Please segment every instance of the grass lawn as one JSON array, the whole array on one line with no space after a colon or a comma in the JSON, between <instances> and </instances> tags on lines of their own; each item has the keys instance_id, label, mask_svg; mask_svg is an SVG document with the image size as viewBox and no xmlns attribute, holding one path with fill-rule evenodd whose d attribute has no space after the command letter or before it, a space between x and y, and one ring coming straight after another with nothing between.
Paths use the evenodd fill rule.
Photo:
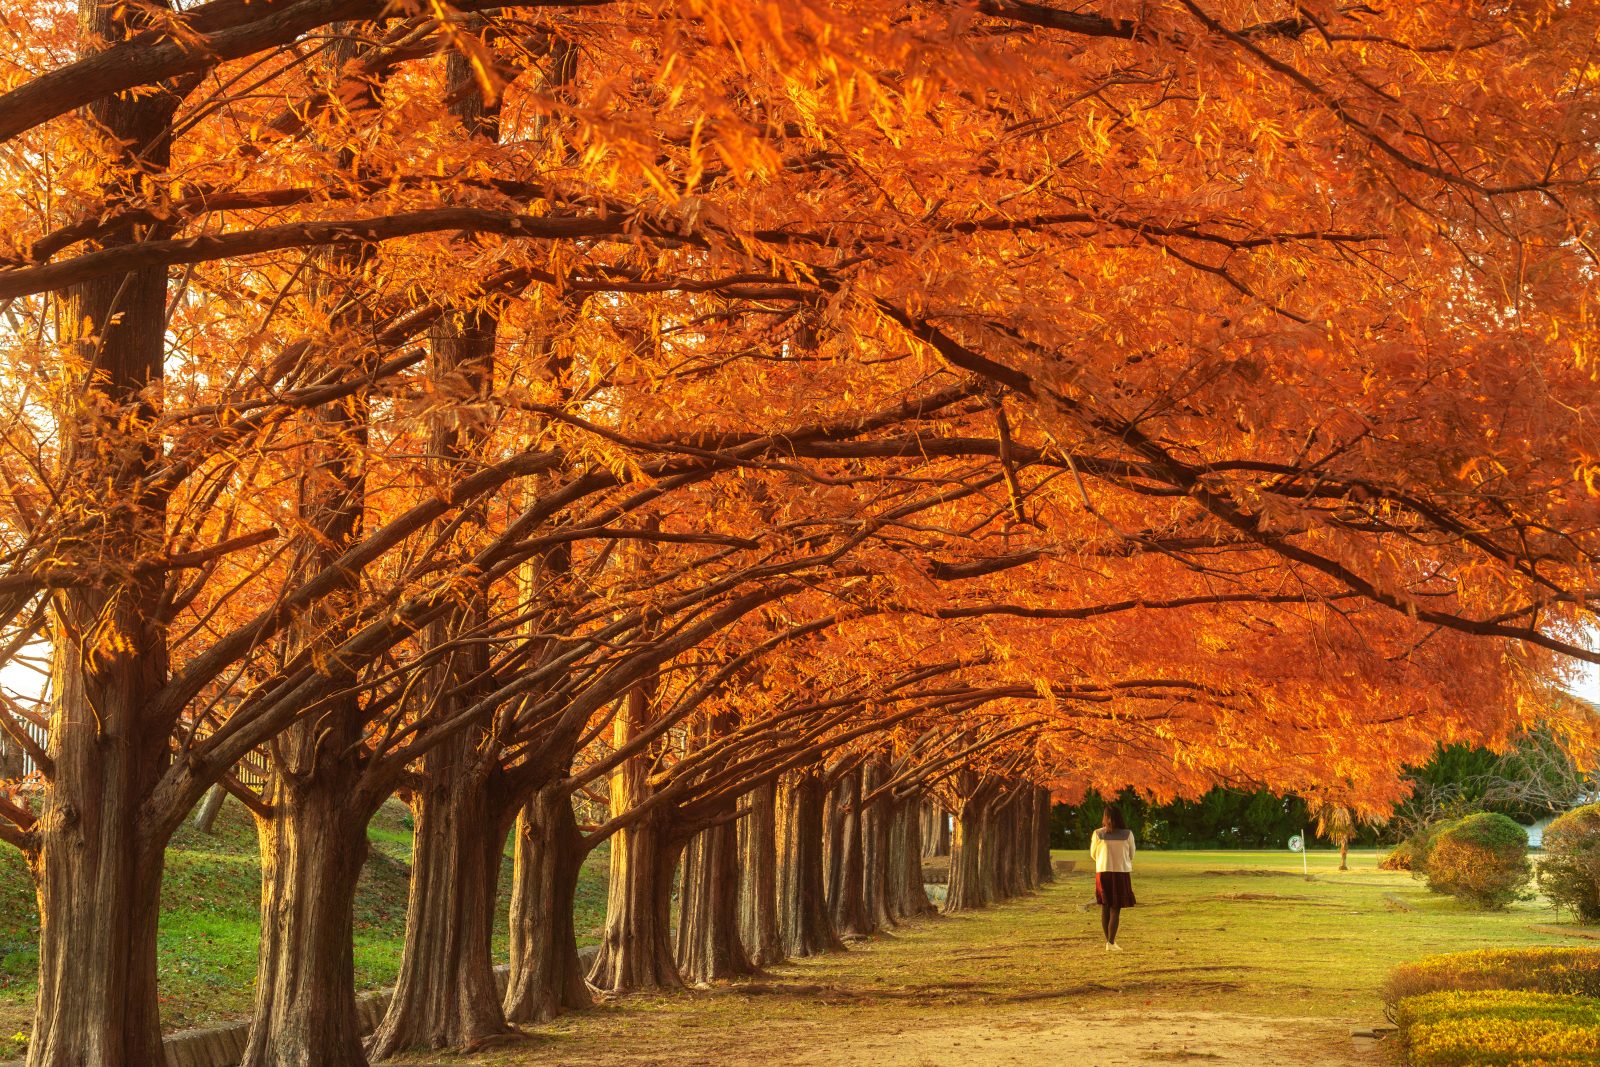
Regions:
<instances>
[{"instance_id":1,"label":"grass lawn","mask_svg":"<svg viewBox=\"0 0 1600 1067\"><path fill-rule=\"evenodd\" d=\"M1137 860L1141 907L1125 914L1123 940L1139 947L1142 965L1154 960L1192 973L1202 966L1219 987L1237 987L1260 1000L1256 1011L1346 1017L1360 1013L1376 1018L1382 1008L1376 988L1393 965L1419 956L1487 947L1588 943L1574 938L1593 932L1570 922L1541 899L1518 904L1503 912L1474 912L1451 898L1430 893L1407 873L1378 871L1379 852L1351 851L1349 872L1339 872L1336 852L1313 852L1308 856L1312 882L1302 878L1300 857L1283 852L1220 852L1142 853ZM1204 999L1204 982L1195 980L1191 995ZM1182 989L1166 991L1168 997L1183 997Z\"/></svg>"},{"instance_id":2,"label":"grass lawn","mask_svg":"<svg viewBox=\"0 0 1600 1067\"><path fill-rule=\"evenodd\" d=\"M184 825L167 852L159 949L163 1026L170 1031L250 1014L259 930L260 865L254 827L243 807L230 800L223 808L211 836ZM368 833L372 848L358 889L355 920L355 964L358 987L365 989L391 985L400 965L411 852L409 811L393 800L375 816ZM31 1025L37 959L38 920L31 881L21 856L10 849L0 852L0 1061L23 1053L21 1038ZM597 942L604 916L607 854L604 846L592 855L580 879L577 898L577 928L581 943ZM506 916L511 870L509 847L502 877L495 947L502 960L506 951Z\"/></svg>"},{"instance_id":3,"label":"grass lawn","mask_svg":"<svg viewBox=\"0 0 1600 1067\"><path fill-rule=\"evenodd\" d=\"M1124 915L1121 954L1107 954L1101 945L1090 877L1080 870L1029 899L986 911L928 921L855 946L848 953L789 964L758 980L707 991L613 999L589 1014L557 1021L514 1043L460 1060L501 1066L540 1064L859 1063L866 1067L1022 1063L1043 1059L1116 1065L1093 1041L1108 1021L1130 1036L1127 1064L1196 1059L1217 1063L1383 1063L1383 1052L1354 1046L1347 1030L1382 1019L1377 987L1393 964L1423 955L1490 946L1584 943L1589 933L1535 900L1501 913L1474 913L1429 892L1408 874L1377 871L1377 853L1356 851L1348 873L1338 873L1334 853L1311 853L1311 880L1300 875L1300 859L1286 852L1142 852L1134 880L1141 904ZM174 1029L249 1013L256 946L259 871L253 828L240 808L229 804L213 837L184 828L169 853L160 948L165 1024ZM398 968L411 837L404 807L391 803L368 831L373 847L357 903L357 973L363 988L389 984ZM0 1039L25 1030L31 1013L36 926L30 883L18 856L0 854ZM601 850L586 868L579 889L579 939L595 941L603 918L606 856ZM19 1049L14 1041L0 1040L0 1058ZM497 946L504 952L504 891Z\"/></svg>"}]
</instances>

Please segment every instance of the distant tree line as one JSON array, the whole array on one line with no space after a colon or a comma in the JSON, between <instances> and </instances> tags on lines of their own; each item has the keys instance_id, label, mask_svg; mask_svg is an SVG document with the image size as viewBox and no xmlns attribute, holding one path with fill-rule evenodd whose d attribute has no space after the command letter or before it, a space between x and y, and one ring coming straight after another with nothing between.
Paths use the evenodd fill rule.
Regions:
<instances>
[{"instance_id":1,"label":"distant tree line","mask_svg":"<svg viewBox=\"0 0 1600 1067\"><path fill-rule=\"evenodd\" d=\"M1527 736L1502 754L1484 748L1457 744L1440 747L1428 764L1407 773L1415 781L1411 799L1398 809L1387 839L1392 840L1433 822L1481 811L1502 814L1526 825L1565 810L1594 792L1595 784L1547 734L1535 733Z\"/></svg>"},{"instance_id":2,"label":"distant tree line","mask_svg":"<svg viewBox=\"0 0 1600 1067\"><path fill-rule=\"evenodd\" d=\"M1413 785L1412 795L1385 824L1358 823L1349 844L1360 847L1394 843L1423 825L1476 812L1497 813L1527 825L1564 809L1593 790L1592 782L1546 734L1530 734L1505 752L1461 744L1439 746L1429 761L1406 772ZM1141 844L1151 848L1208 849L1285 847L1290 835L1313 831L1316 821L1312 806L1299 796L1218 786L1197 798L1155 803L1129 789L1114 797ZM1060 849L1084 849L1110 800L1092 791L1077 805L1058 803L1053 806L1052 845Z\"/></svg>"},{"instance_id":3,"label":"distant tree line","mask_svg":"<svg viewBox=\"0 0 1600 1067\"><path fill-rule=\"evenodd\" d=\"M1129 790L1115 797L1140 845L1153 848L1206 849L1284 847L1290 836L1310 828L1312 820L1304 800L1295 796L1278 796L1267 790L1254 791L1217 787L1197 799L1155 804ZM1090 792L1079 805L1055 804L1053 812L1053 846L1064 849L1087 849L1090 834L1101 825L1102 814L1110 800ZM1372 830L1362 830L1370 838Z\"/></svg>"}]
</instances>

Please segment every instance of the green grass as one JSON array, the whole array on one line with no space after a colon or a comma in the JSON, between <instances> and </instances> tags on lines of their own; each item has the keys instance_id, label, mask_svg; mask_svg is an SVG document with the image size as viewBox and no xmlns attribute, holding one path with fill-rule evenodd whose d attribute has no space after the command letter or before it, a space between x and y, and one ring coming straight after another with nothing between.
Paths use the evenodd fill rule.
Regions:
<instances>
[{"instance_id":1,"label":"green grass","mask_svg":"<svg viewBox=\"0 0 1600 1067\"><path fill-rule=\"evenodd\" d=\"M1541 944L1583 944L1560 935L1585 931L1563 921L1541 900L1517 903L1504 912L1472 911L1451 898L1434 894L1407 873L1377 870L1377 852L1352 852L1350 872L1337 872L1337 854L1313 852L1308 856L1313 882L1300 876L1300 858L1277 852L1143 853L1138 860L1142 906L1127 914L1127 938L1148 948L1164 965L1181 968L1205 965L1216 981L1263 992L1264 1011L1293 1004L1293 1011L1347 1012L1352 1005L1374 1014L1379 1008L1378 988L1392 966L1418 956L1494 946L1507 947Z\"/></svg>"},{"instance_id":2,"label":"green grass","mask_svg":"<svg viewBox=\"0 0 1600 1067\"><path fill-rule=\"evenodd\" d=\"M230 801L222 810L211 836L184 825L167 851L159 947L163 1026L170 1031L250 1014L259 930L260 865L254 825L242 807ZM358 888L355 910L355 969L359 988L378 988L392 983L400 965L411 854L410 812L397 802L389 802L373 820L368 833L372 848ZM21 855L9 849L0 853L0 1060L21 1053L31 1019L37 961L38 918L31 880ZM597 941L604 914L607 853L602 845L587 863L578 889L578 932L581 943ZM497 958L505 959L511 866L509 847L503 869L495 938Z\"/></svg>"}]
</instances>

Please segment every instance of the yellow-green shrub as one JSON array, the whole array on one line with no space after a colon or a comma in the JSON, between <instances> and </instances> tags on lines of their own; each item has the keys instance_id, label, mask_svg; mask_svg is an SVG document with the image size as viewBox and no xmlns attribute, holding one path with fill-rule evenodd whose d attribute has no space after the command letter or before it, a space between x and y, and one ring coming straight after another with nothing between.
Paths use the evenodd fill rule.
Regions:
<instances>
[{"instance_id":1,"label":"yellow-green shrub","mask_svg":"<svg viewBox=\"0 0 1600 1067\"><path fill-rule=\"evenodd\" d=\"M1461 990L1430 993L1401 1000L1395 1013L1412 1067L1485 1067L1489 1065L1582 1064L1600 1063L1600 1001L1584 997L1548 994L1519 990Z\"/></svg>"},{"instance_id":2,"label":"yellow-green shrub","mask_svg":"<svg viewBox=\"0 0 1600 1067\"><path fill-rule=\"evenodd\" d=\"M1403 1027L1464 1018L1491 1018L1507 1021L1550 1020L1573 1026L1600 1026L1600 1000L1585 996L1543 993L1527 990L1446 990L1407 998L1398 1005L1395 1014L1397 1023Z\"/></svg>"},{"instance_id":3,"label":"yellow-green shrub","mask_svg":"<svg viewBox=\"0 0 1600 1067\"><path fill-rule=\"evenodd\" d=\"M1410 871L1420 878L1425 874L1428 854L1438 833L1453 824L1455 820L1450 820L1424 825L1400 841L1385 857L1379 865L1380 869Z\"/></svg>"},{"instance_id":4,"label":"yellow-green shrub","mask_svg":"<svg viewBox=\"0 0 1600 1067\"><path fill-rule=\"evenodd\" d=\"M1557 818L1547 827L1543 837L1544 857L1539 867L1538 880L1540 888L1553 903L1571 909L1580 921L1586 923L1600 922L1600 804L1589 804L1574 809Z\"/></svg>"},{"instance_id":5,"label":"yellow-green shrub","mask_svg":"<svg viewBox=\"0 0 1600 1067\"><path fill-rule=\"evenodd\" d=\"M1486 950L1431 956L1397 967L1389 977L1382 992L1392 1018L1401 1000L1439 991L1516 990L1600 997L1600 948L1550 947L1540 948Z\"/></svg>"}]
</instances>

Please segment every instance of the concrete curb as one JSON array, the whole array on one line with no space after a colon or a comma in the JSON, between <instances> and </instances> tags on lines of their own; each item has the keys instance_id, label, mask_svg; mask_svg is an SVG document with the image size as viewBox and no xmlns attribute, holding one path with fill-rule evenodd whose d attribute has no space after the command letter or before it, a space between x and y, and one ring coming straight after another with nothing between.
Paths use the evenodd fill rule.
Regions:
<instances>
[{"instance_id":1,"label":"concrete curb","mask_svg":"<svg viewBox=\"0 0 1600 1067\"><path fill-rule=\"evenodd\" d=\"M172 1033L163 1039L167 1067L236 1067L245 1050L250 1027L249 1020L244 1020ZM393 990L389 988L357 994L357 1012L363 1034L372 1033L386 1012ZM586 971L591 966L598 952L596 945L578 949L580 962ZM497 987L503 992L509 977L509 966L495 967ZM24 1060L5 1062L0 1067L23 1067Z\"/></svg>"}]
</instances>

